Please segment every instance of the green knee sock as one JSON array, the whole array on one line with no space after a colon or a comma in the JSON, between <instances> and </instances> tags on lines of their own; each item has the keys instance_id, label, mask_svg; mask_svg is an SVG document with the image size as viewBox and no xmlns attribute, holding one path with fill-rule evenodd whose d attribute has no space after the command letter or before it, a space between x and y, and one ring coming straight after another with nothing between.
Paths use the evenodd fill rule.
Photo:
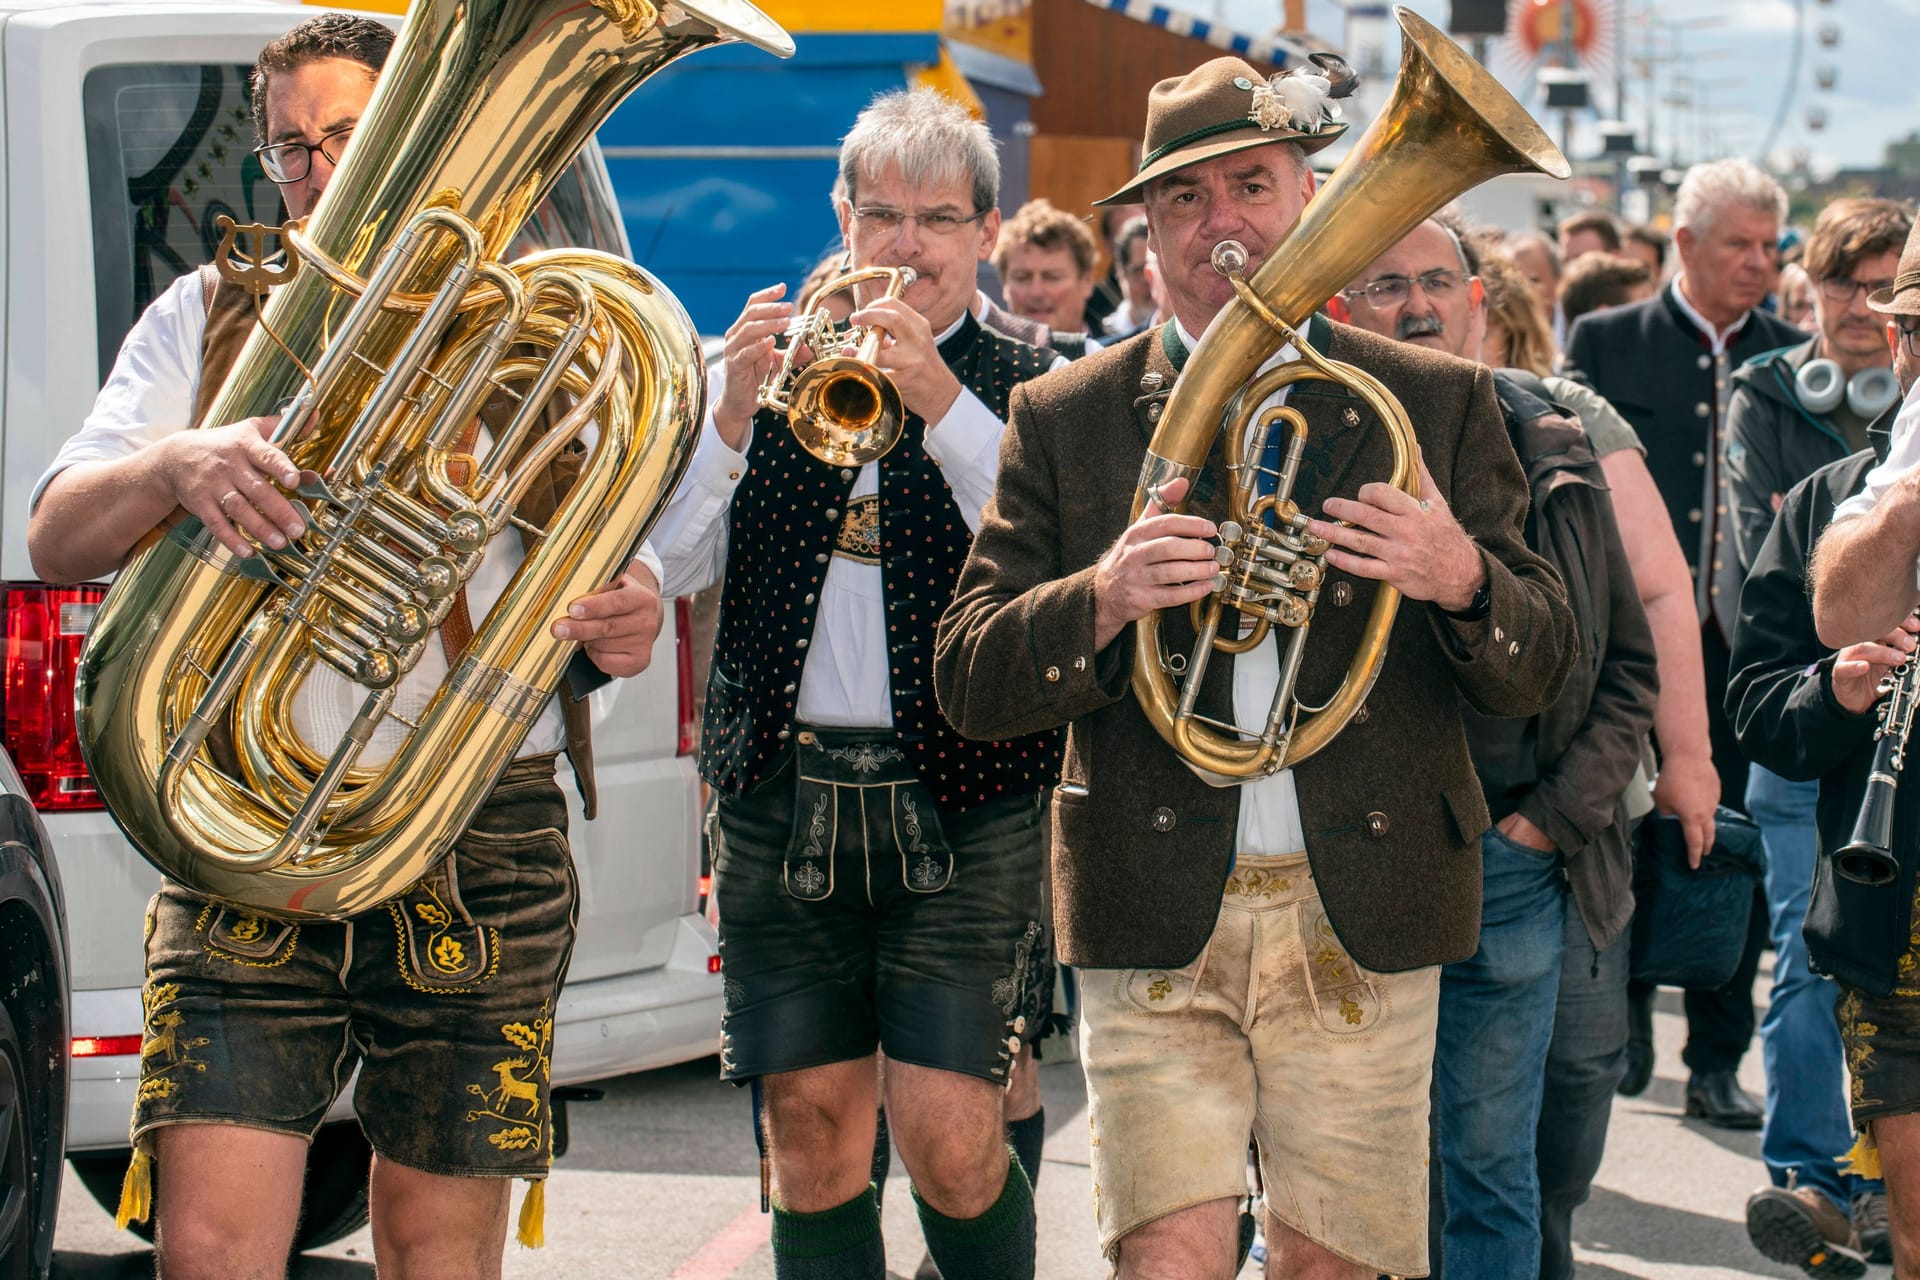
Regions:
<instances>
[{"instance_id":1,"label":"green knee sock","mask_svg":"<svg viewBox=\"0 0 1920 1280\"><path fill-rule=\"evenodd\" d=\"M773 1210L772 1239L776 1280L884 1280L885 1258L878 1206L873 1188L869 1188L842 1205L816 1213L794 1213L776 1205Z\"/></svg>"},{"instance_id":2,"label":"green knee sock","mask_svg":"<svg viewBox=\"0 0 1920 1280\"><path fill-rule=\"evenodd\" d=\"M996 1202L978 1217L967 1219L950 1218L928 1205L914 1188L913 1197L928 1249L943 1276L956 1280L1032 1280L1035 1267L1035 1216L1031 1188L1016 1156L1009 1150L1009 1168L1003 1189Z\"/></svg>"}]
</instances>

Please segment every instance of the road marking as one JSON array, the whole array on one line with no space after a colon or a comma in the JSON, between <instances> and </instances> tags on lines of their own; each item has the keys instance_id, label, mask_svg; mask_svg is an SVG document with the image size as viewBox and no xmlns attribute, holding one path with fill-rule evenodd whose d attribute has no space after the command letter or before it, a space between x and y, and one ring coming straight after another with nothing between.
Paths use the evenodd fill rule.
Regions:
<instances>
[{"instance_id":1,"label":"road marking","mask_svg":"<svg viewBox=\"0 0 1920 1280\"><path fill-rule=\"evenodd\" d=\"M670 1280L725 1280L735 1274L741 1266L770 1240L771 1216L762 1214L756 1206L750 1206L671 1273Z\"/></svg>"}]
</instances>

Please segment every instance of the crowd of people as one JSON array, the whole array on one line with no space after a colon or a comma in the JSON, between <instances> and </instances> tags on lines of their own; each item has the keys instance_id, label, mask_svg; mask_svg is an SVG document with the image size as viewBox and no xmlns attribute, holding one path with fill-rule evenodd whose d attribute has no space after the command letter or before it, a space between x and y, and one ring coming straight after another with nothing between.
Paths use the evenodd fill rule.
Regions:
<instances>
[{"instance_id":1,"label":"crowd of people","mask_svg":"<svg viewBox=\"0 0 1920 1280\"><path fill-rule=\"evenodd\" d=\"M1216 247L1237 242L1249 275L1284 247L1319 183L1311 158L1341 138L1338 72L1274 78L1220 57L1151 90L1140 168L1086 221L1040 198L1002 220L999 159L986 126L931 88L878 97L844 138L832 198L842 242L795 294L769 281L730 325L690 469L632 566L554 625L584 649L467 838L401 905L260 938L201 896L170 884L148 918L147 1032L217 1044L217 1066L182 1086L145 1059L123 1216L156 1212L163 1275L281 1275L298 1210L302 1148L357 1055L380 1266L408 1275L499 1275L510 1177L545 1177L551 1132L511 1140L444 1119L460 1066L499 1026L545 1027L570 947L574 898L553 756L568 749L591 783L582 694L646 666L663 599L717 585L720 606L701 735L723 967L722 1077L755 1087L780 1278L883 1276L879 1196L897 1148L935 1276L1031 1280L1044 1117L1032 1066L1046 1036L1077 1012L1101 1251L1121 1277L1231 1277L1260 1238L1269 1276L1571 1277L1575 1215L1599 1170L1614 1094L1643 1091L1653 1070L1651 988L1634 980L1637 861L1659 823L1698 868L1740 823L1758 824L1767 874L1741 901L1733 980L1687 993L1686 1111L1712 1126L1760 1130L1767 1182L1745 1206L1754 1247L1813 1276L1860 1276L1872 1259L1920 1274L1920 810L1895 806L1890 878L1835 875L1876 763L1874 706L1920 634L1920 409L1900 405L1920 374L1920 235L1897 203L1842 199L1790 237L1785 192L1745 160L1696 165L1676 192L1669 234L1587 211L1546 232L1499 233L1442 211L1387 245L1262 365L1272 371L1305 345L1363 371L1406 409L1413 441L1406 484L1384 484L1395 450L1371 404L1337 382L1272 383L1253 412L1297 425L1293 453L1184 464L1160 443L1184 372L1236 295ZM231 285L190 273L139 321L92 416L36 490L31 552L50 581L108 572L177 505L239 558L306 535L265 419L184 432L247 329ZM1249 642L1211 662L1186 699L1208 724L1262 724L1281 687L1324 707L1382 617L1388 655L1344 729L1307 757L1230 786L1173 750L1134 692L1134 671L1192 645L1191 606L1217 590L1229 497L1246 477L1270 501L1264 540L1310 608L1313 649ZM262 163L298 213L319 201L392 39L379 24L327 14L270 46L253 79ZM839 323L886 334L873 362L899 396L899 438L888 450L821 457L760 394L797 316L818 298ZM407 913L453 907L473 931L476 972L408 969ZM1771 941L1763 1103L1735 1075L1755 1030L1754 977ZM904 289L828 287L844 269L912 268ZM500 590L521 551L501 544L474 595ZM1077 1011L1055 1006L1057 966L1077 973ZM545 1071L527 1082L532 1116L547 1105ZM503 873L502 844L538 853ZM316 678L300 706L341 696Z\"/></svg>"}]
</instances>

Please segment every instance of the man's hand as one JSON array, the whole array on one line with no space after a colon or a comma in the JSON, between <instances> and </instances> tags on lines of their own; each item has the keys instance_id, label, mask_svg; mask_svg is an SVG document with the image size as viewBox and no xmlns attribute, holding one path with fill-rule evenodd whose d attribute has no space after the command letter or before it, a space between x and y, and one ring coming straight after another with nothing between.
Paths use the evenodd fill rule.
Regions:
<instances>
[{"instance_id":1,"label":"man's hand","mask_svg":"<svg viewBox=\"0 0 1920 1280\"><path fill-rule=\"evenodd\" d=\"M1920 620L1910 613L1895 630L1880 639L1847 646L1836 655L1832 673L1832 684L1836 700L1854 714L1864 714L1879 700L1881 683L1888 673L1913 655L1920 630Z\"/></svg>"},{"instance_id":2,"label":"man's hand","mask_svg":"<svg viewBox=\"0 0 1920 1280\"><path fill-rule=\"evenodd\" d=\"M1456 521L1421 458L1419 466L1421 496L1417 499L1387 483L1373 482L1361 487L1356 499L1328 498L1322 507L1329 518L1310 521L1308 532L1333 544L1326 560L1331 567L1396 587L1407 599L1433 602L1444 610L1466 610L1485 578L1485 568L1474 542Z\"/></svg>"},{"instance_id":3,"label":"man's hand","mask_svg":"<svg viewBox=\"0 0 1920 1280\"><path fill-rule=\"evenodd\" d=\"M1676 816L1680 822L1688 851L1689 865L1697 870L1703 857L1711 850L1715 835L1715 809L1720 797L1720 777L1709 755L1697 756L1669 751L1663 755L1659 774L1652 789L1655 806L1659 812Z\"/></svg>"},{"instance_id":4,"label":"man's hand","mask_svg":"<svg viewBox=\"0 0 1920 1280\"><path fill-rule=\"evenodd\" d=\"M289 488L298 483L299 472L287 456L264 438L277 427L278 418L261 416L223 427L174 433L152 449L153 463L180 506L201 520L210 533L237 556L253 556L255 548L246 535L277 551L307 531L304 514L276 485Z\"/></svg>"},{"instance_id":5,"label":"man's hand","mask_svg":"<svg viewBox=\"0 0 1920 1280\"><path fill-rule=\"evenodd\" d=\"M887 335L876 356L875 365L892 379L907 410L920 416L931 428L943 420L961 393L961 384L942 359L927 319L900 298L882 298L854 312L849 319L853 325L881 327Z\"/></svg>"},{"instance_id":6,"label":"man's hand","mask_svg":"<svg viewBox=\"0 0 1920 1280\"><path fill-rule=\"evenodd\" d=\"M715 425L724 443L738 451L757 408L758 391L774 364L777 336L786 330L794 311L792 304L782 301L786 287L782 282L751 294L743 312L727 330L724 352L725 383L721 397L712 408Z\"/></svg>"},{"instance_id":7,"label":"man's hand","mask_svg":"<svg viewBox=\"0 0 1920 1280\"><path fill-rule=\"evenodd\" d=\"M1522 814L1515 812L1496 824L1496 828L1512 842L1543 854L1557 853L1557 846L1550 837Z\"/></svg>"},{"instance_id":8,"label":"man's hand","mask_svg":"<svg viewBox=\"0 0 1920 1280\"><path fill-rule=\"evenodd\" d=\"M614 677L633 677L648 668L654 643L662 627L664 614L657 581L648 566L635 561L612 583L571 603L567 619L554 622L551 633L557 638L580 641L588 658L603 672Z\"/></svg>"},{"instance_id":9,"label":"man's hand","mask_svg":"<svg viewBox=\"0 0 1920 1280\"><path fill-rule=\"evenodd\" d=\"M1163 485L1160 502L1149 500L1142 512L1098 562L1095 573L1095 649L1104 649L1127 625L1156 610L1182 606L1210 594L1219 567L1215 559L1215 525L1202 517L1168 513L1167 509L1183 500L1190 484L1184 477Z\"/></svg>"}]
</instances>

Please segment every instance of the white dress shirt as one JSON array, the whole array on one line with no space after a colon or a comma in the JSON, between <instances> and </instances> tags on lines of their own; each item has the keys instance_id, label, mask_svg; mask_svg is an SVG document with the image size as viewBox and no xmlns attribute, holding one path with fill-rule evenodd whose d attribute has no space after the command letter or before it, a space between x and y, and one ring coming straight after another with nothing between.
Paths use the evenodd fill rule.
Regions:
<instances>
[{"instance_id":1,"label":"white dress shirt","mask_svg":"<svg viewBox=\"0 0 1920 1280\"><path fill-rule=\"evenodd\" d=\"M1289 769L1241 784L1235 849L1238 854L1277 855L1300 852L1306 848L1293 772ZM1243 727L1264 727L1279 680L1280 642L1285 639L1289 629L1276 626L1265 642L1233 659L1233 702L1235 723ZM1261 373L1297 357L1296 349L1288 343L1260 366ZM1285 403L1289 388L1283 388L1260 404L1257 413ZM1176 331L1190 354L1199 343L1176 318Z\"/></svg>"},{"instance_id":2,"label":"white dress shirt","mask_svg":"<svg viewBox=\"0 0 1920 1280\"><path fill-rule=\"evenodd\" d=\"M797 692L796 715L799 720L830 727L889 728L893 724L881 565L862 562L836 550L827 565L807 659ZM689 471L654 530L653 540L664 560L663 594L678 597L717 582L725 571L728 548L728 517L734 492L746 472L753 439L751 425L738 451L720 439L710 408ZM980 513L994 492L1004 422L965 386L947 414L925 431L924 450L944 476L969 530L977 530ZM862 466L849 494L849 502L879 492L879 462ZM724 390L725 366L717 364L709 375L709 406L718 403ZM945 343L969 318L964 314L935 339Z\"/></svg>"},{"instance_id":3,"label":"white dress shirt","mask_svg":"<svg viewBox=\"0 0 1920 1280\"><path fill-rule=\"evenodd\" d=\"M1920 462L1920 382L1908 393L1891 429L1889 450L1885 458L1868 472L1861 490L1847 498L1836 507L1832 517L1832 523L1864 515L1871 511L1885 493L1902 475Z\"/></svg>"},{"instance_id":4,"label":"white dress shirt","mask_svg":"<svg viewBox=\"0 0 1920 1280\"><path fill-rule=\"evenodd\" d=\"M76 463L123 459L189 426L199 380L206 316L200 273L188 271L152 303L131 328L111 372L80 432L67 440L32 492L34 506L53 477ZM293 699L293 726L306 742L328 755L363 703L368 693L325 663L315 663ZM470 614L479 627L525 558L517 534L496 536L467 588ZM419 718L449 670L444 651L437 641L429 641L417 665L396 685L393 711L411 720ZM522 744L520 756L555 752L565 745L565 728L557 702L549 699ZM392 718L381 723L359 758L360 765L375 766L391 758L410 731ZM659 561L644 547L638 559L660 577ZM484 432L475 452L483 454L489 442Z\"/></svg>"}]
</instances>

